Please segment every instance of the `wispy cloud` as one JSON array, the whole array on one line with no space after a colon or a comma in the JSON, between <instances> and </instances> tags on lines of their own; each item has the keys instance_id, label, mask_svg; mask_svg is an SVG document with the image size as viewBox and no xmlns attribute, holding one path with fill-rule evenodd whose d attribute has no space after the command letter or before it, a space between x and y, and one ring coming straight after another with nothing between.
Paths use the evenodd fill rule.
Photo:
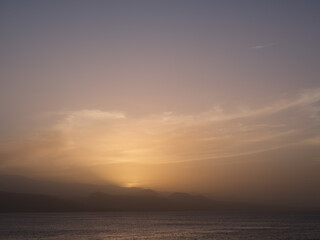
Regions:
<instances>
[{"instance_id":1,"label":"wispy cloud","mask_svg":"<svg viewBox=\"0 0 320 240\"><path fill-rule=\"evenodd\" d=\"M1 154L11 161L2 162L1 167L18 165L27 167L36 166L64 166L69 165L88 166L97 166L104 164L126 162L146 163L151 164L202 160L207 159L218 159L255 154L294 145L319 144L319 112L314 110L320 100L320 89L302 91L296 98L279 100L272 104L256 109L246 109L240 108L232 112L219 108L196 114L185 115L168 112L138 117L129 117L119 111L87 110L56 112L55 121L45 129L34 133L27 138L17 143L8 144L0 149Z\"/></svg>"},{"instance_id":2,"label":"wispy cloud","mask_svg":"<svg viewBox=\"0 0 320 240\"><path fill-rule=\"evenodd\" d=\"M262 49L273 46L276 44L274 43L270 43L266 44L262 44L253 46L252 49Z\"/></svg>"}]
</instances>

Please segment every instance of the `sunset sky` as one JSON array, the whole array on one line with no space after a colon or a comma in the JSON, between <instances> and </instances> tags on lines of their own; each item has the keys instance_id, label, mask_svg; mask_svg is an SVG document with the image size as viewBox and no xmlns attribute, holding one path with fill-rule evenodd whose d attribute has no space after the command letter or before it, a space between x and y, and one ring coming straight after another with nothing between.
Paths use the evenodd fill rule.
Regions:
<instances>
[{"instance_id":1,"label":"sunset sky","mask_svg":"<svg viewBox=\"0 0 320 240\"><path fill-rule=\"evenodd\" d=\"M215 197L283 201L294 200L298 204L317 204L320 198L320 0L253 1L155 0L67 1L1 1L0 12L0 117L0 173L86 182L110 182L121 186L150 188L163 191L184 191L204 193Z\"/></svg>"}]
</instances>

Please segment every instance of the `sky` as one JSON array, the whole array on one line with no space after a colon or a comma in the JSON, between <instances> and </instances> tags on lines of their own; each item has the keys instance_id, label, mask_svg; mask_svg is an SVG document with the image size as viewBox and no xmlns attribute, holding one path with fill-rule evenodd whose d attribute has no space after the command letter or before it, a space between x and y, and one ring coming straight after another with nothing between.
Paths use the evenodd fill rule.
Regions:
<instances>
[{"instance_id":1,"label":"sky","mask_svg":"<svg viewBox=\"0 0 320 240\"><path fill-rule=\"evenodd\" d=\"M122 0L64 1L0 1L0 9L0 173L63 179L86 182L108 182L129 187L145 187L163 191L183 191L204 193L217 198L251 200L290 201L294 204L311 205L320 202L320 131L320 30L320 1L281 1L233 1L177 0L165 1Z\"/></svg>"}]
</instances>

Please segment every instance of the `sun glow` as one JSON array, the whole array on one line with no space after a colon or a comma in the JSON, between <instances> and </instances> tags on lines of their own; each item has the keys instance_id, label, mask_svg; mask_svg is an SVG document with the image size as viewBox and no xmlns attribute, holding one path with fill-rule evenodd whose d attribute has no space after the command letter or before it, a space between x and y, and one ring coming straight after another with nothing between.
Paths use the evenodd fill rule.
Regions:
<instances>
[{"instance_id":1,"label":"sun glow","mask_svg":"<svg viewBox=\"0 0 320 240\"><path fill-rule=\"evenodd\" d=\"M138 183L134 182L129 182L125 184L124 183L124 187L132 188L133 187L137 187L140 185Z\"/></svg>"}]
</instances>

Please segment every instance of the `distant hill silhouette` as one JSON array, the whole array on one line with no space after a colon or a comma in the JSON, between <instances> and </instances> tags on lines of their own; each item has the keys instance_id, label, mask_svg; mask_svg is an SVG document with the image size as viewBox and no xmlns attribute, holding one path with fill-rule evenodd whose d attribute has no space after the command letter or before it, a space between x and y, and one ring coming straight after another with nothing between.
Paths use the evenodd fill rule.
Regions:
<instances>
[{"instance_id":1,"label":"distant hill silhouette","mask_svg":"<svg viewBox=\"0 0 320 240\"><path fill-rule=\"evenodd\" d=\"M184 210L217 210L226 208L225 204L219 203L205 197L192 195L185 193L168 193L164 194L149 189L135 188L126 188L113 185L101 185L74 183L57 182L32 179L20 176L4 175L0 175L0 211L4 212L21 211L33 211L37 212L47 211L51 212L54 211L161 211Z\"/></svg>"},{"instance_id":2,"label":"distant hill silhouette","mask_svg":"<svg viewBox=\"0 0 320 240\"><path fill-rule=\"evenodd\" d=\"M4 192L0 192L0 212L53 212L70 211L74 211L78 210L78 206L76 206L74 202L70 200L60 199L56 197L46 195L32 194L14 193Z\"/></svg>"},{"instance_id":3,"label":"distant hill silhouette","mask_svg":"<svg viewBox=\"0 0 320 240\"><path fill-rule=\"evenodd\" d=\"M110 184L99 185L95 184L76 183L41 180L33 179L21 176L11 175L0 175L0 191L23 193L43 194L48 195L55 195L61 197L77 197L86 196L92 193L97 192L104 192L117 195L155 195L158 193L149 189L144 189L135 187L129 188L122 187Z\"/></svg>"},{"instance_id":4,"label":"distant hill silhouette","mask_svg":"<svg viewBox=\"0 0 320 240\"><path fill-rule=\"evenodd\" d=\"M77 211L187 211L258 211L262 210L265 211L292 210L285 208L278 208L245 204L239 204L219 202L203 196L184 193L159 193L149 189L133 188L124 188L112 185L108 186L74 183L63 183L35 180L17 176L2 175L0 178L0 212L54 212Z\"/></svg>"},{"instance_id":5,"label":"distant hill silhouette","mask_svg":"<svg viewBox=\"0 0 320 240\"><path fill-rule=\"evenodd\" d=\"M86 197L69 199L47 195L20 193L0 192L0 212L53 212L76 211L172 211L195 210L214 210L218 211L228 209L225 204L215 202L204 197L198 196L194 196L187 194L179 194L175 193L168 196L143 196L139 195L133 196L115 195L99 192L93 193Z\"/></svg>"}]
</instances>

